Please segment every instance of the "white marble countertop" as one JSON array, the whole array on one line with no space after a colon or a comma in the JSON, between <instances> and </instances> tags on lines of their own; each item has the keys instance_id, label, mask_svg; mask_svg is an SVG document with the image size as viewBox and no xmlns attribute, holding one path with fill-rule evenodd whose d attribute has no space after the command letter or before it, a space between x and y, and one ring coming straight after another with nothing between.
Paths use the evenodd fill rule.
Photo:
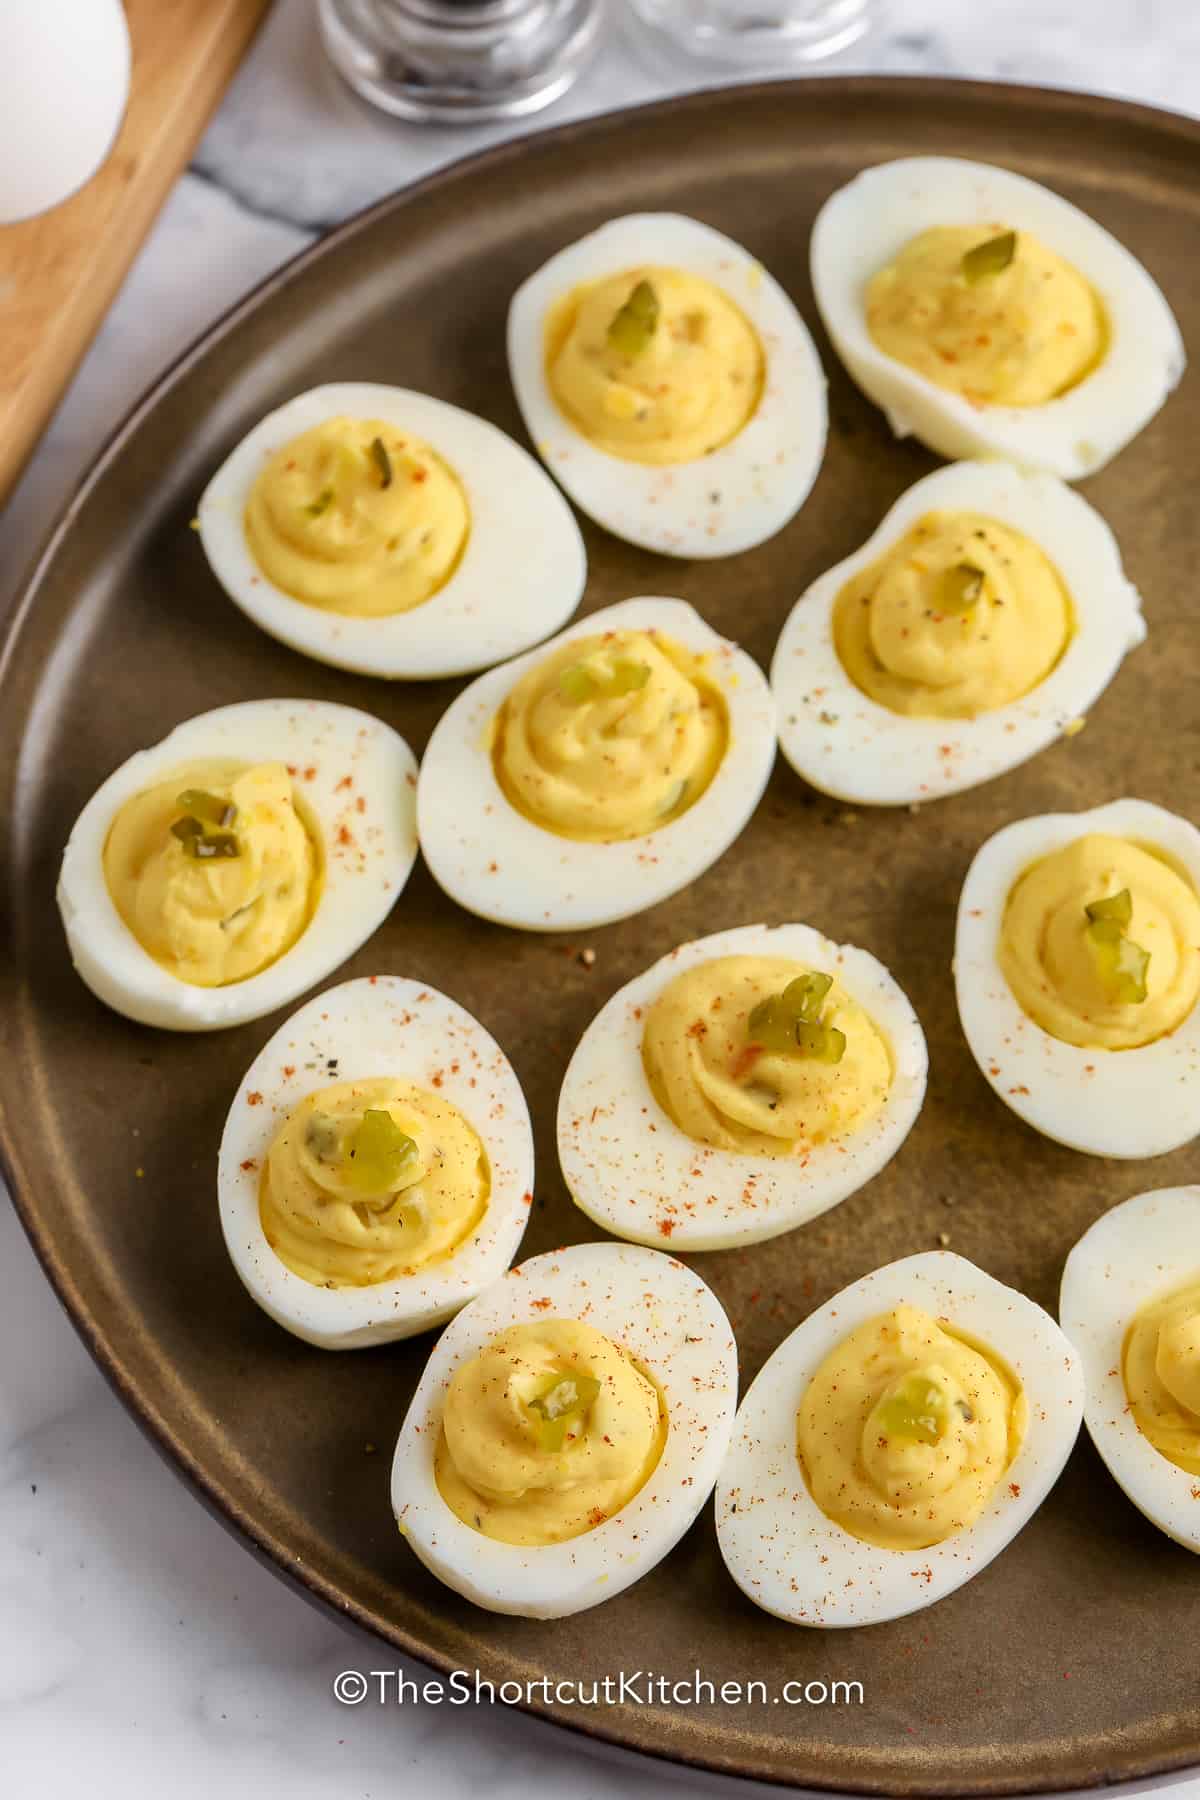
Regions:
<instances>
[{"instance_id":1,"label":"white marble countertop","mask_svg":"<svg viewBox=\"0 0 1200 1800\"><path fill-rule=\"evenodd\" d=\"M87 1794L94 1800L198 1800L288 1792L289 1800L366 1800L418 1788L439 1800L470 1796L486 1781L495 1800L532 1791L563 1800L625 1800L663 1788L665 1771L627 1758L602 1757L578 1740L505 1711L336 1705L329 1690L336 1671L390 1662L287 1591L201 1510L138 1434L80 1348L0 1193L0 1791L7 1800ZM275 11L158 223L0 525L0 605L8 596L38 540L103 437L162 366L246 289L348 212L502 132L424 130L377 121L342 89L322 61L309 0L277 0ZM886 0L882 27L827 69L938 73L1089 88L1183 110L1200 110L1200 11L1191 0ZM573 93L541 117L548 123L663 93L664 84L616 33Z\"/></svg>"}]
</instances>

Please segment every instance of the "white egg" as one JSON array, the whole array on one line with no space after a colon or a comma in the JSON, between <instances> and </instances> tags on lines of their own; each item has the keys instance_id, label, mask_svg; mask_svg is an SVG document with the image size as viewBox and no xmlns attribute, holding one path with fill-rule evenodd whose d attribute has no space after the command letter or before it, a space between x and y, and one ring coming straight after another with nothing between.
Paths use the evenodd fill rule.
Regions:
<instances>
[{"instance_id":1,"label":"white egg","mask_svg":"<svg viewBox=\"0 0 1200 1800\"><path fill-rule=\"evenodd\" d=\"M451 703L436 727L425 752L417 797L422 853L440 887L466 909L494 921L529 930L550 931L596 927L642 912L695 880L731 846L749 820L766 785L774 759L775 710L765 677L749 656L720 636L685 601L642 596L600 610L574 623L550 644L480 677ZM563 643L607 631L656 631L694 654L712 656L708 674L723 695L729 726L727 749L710 785L688 810L648 835L621 841L589 842L568 838L534 823L510 803L496 778L491 751L491 727L503 702L526 670Z\"/></svg>"},{"instance_id":2,"label":"white egg","mask_svg":"<svg viewBox=\"0 0 1200 1800\"><path fill-rule=\"evenodd\" d=\"M733 1332L719 1301L702 1280L683 1264L657 1251L610 1243L579 1245L535 1257L513 1269L459 1313L435 1346L401 1428L392 1468L392 1504L400 1530L420 1560L445 1584L487 1610L542 1619L569 1616L617 1595L655 1567L685 1534L708 1499L728 1448L736 1405L737 1359ZM461 1521L441 1497L433 1469L444 1400L452 1375L506 1327L543 1318L581 1319L624 1347L652 1378L665 1402L669 1425L661 1458L643 1487L620 1510L585 1534L552 1545L523 1547L494 1540Z\"/></svg>"},{"instance_id":3,"label":"white egg","mask_svg":"<svg viewBox=\"0 0 1200 1800\"><path fill-rule=\"evenodd\" d=\"M92 177L108 155L122 123L129 91L131 63L129 32L120 0L39 0L37 5L11 5L5 9L5 53L0 65L0 226L11 224L60 204Z\"/></svg>"},{"instance_id":4,"label":"white egg","mask_svg":"<svg viewBox=\"0 0 1200 1800\"><path fill-rule=\"evenodd\" d=\"M862 1626L904 1617L950 1594L984 1569L1029 1521L1058 1479L1077 1437L1083 1409L1083 1373L1070 1343L1044 1309L955 1254L934 1251L901 1259L853 1283L805 1319L772 1354L744 1396L715 1499L720 1551L735 1582L757 1606L791 1623L822 1628ZM797 1416L803 1396L822 1362L848 1334L878 1315L904 1304L916 1306L998 1355L1023 1384L1027 1406L1027 1425L1018 1451L979 1517L937 1545L914 1550L875 1546L853 1535L820 1510L806 1483L797 1452Z\"/></svg>"},{"instance_id":5,"label":"white egg","mask_svg":"<svg viewBox=\"0 0 1200 1800\"><path fill-rule=\"evenodd\" d=\"M229 596L256 625L288 646L323 663L369 675L398 679L434 679L474 672L518 653L560 628L578 607L586 580L586 557L579 527L561 495L530 455L491 423L427 394L380 384L353 382L324 385L296 397L264 418L231 453L207 486L198 509L200 536L211 567ZM470 520L465 549L442 588L412 610L380 617L351 617L300 600L275 585L260 567L247 540L244 521L249 494L266 461L287 442L334 417L382 420L428 443L457 475L468 501Z\"/></svg>"},{"instance_id":6,"label":"white egg","mask_svg":"<svg viewBox=\"0 0 1200 1800\"><path fill-rule=\"evenodd\" d=\"M1085 812L1031 817L1007 826L983 843L967 872L958 907L954 967L958 1012L971 1053L996 1093L1026 1123L1064 1146L1099 1156L1132 1159L1160 1156L1200 1134L1200 1007L1195 1007L1176 1030L1139 1048L1117 1050L1076 1046L1051 1035L1022 1009L1002 971L997 953L1006 905L1015 883L1033 864L1092 832L1127 838L1165 855L1200 892L1200 831L1185 820L1157 806L1134 799L1121 799Z\"/></svg>"},{"instance_id":7,"label":"white egg","mask_svg":"<svg viewBox=\"0 0 1200 1800\"><path fill-rule=\"evenodd\" d=\"M820 469L827 431L826 381L809 331L786 292L744 248L698 220L675 214L638 214L616 218L559 252L525 281L512 300L508 323L509 370L529 435L550 469L579 508L616 536L657 552L686 558L714 558L742 552L775 535L804 504ZM654 467L600 450L566 417L554 398L546 374L545 328L550 309L574 289L646 265L670 267L705 280L729 295L758 335L765 357L765 382L760 402L744 427L728 441L698 459Z\"/></svg>"},{"instance_id":8,"label":"white egg","mask_svg":"<svg viewBox=\"0 0 1200 1800\"><path fill-rule=\"evenodd\" d=\"M907 489L863 546L815 581L793 608L780 635L771 668L783 754L802 778L821 791L858 804L894 805L924 801L968 789L1016 767L1052 743L1093 705L1117 673L1124 656L1146 638L1139 593L1124 574L1117 542L1109 526L1085 500L1051 475L1022 472L1008 463L973 461L938 470ZM971 718L915 717L892 711L856 687L839 656L834 637L835 602L848 582L879 559L930 511L974 512L1018 531L1044 552L1070 593L1075 626L1064 654L1042 681L1018 699Z\"/></svg>"},{"instance_id":9,"label":"white egg","mask_svg":"<svg viewBox=\"0 0 1200 1800\"><path fill-rule=\"evenodd\" d=\"M834 943L806 925L755 925L726 930L677 948L617 992L593 1019L570 1061L560 1094L557 1127L560 1163L571 1197L586 1215L619 1237L688 1252L713 1250L760 1241L793 1229L836 1205L874 1178L898 1151L920 1112L926 1087L927 1049L921 1026L906 996L881 963L864 949ZM721 957L741 955L786 958L833 976L870 1017L886 1041L892 1065L892 1082L881 1110L858 1130L811 1147L796 1158L759 1158L700 1143L683 1131L658 1103L647 1078L642 1055L644 1017L658 996L681 972Z\"/></svg>"},{"instance_id":10,"label":"white egg","mask_svg":"<svg viewBox=\"0 0 1200 1800\"><path fill-rule=\"evenodd\" d=\"M248 1293L277 1324L322 1349L347 1349L404 1338L443 1322L503 1273L512 1262L529 1217L534 1177L534 1150L528 1110L519 1082L505 1053L473 1016L447 996L414 980L382 975L348 981L308 1001L277 1030L248 1069L228 1114L217 1167L221 1228L233 1264ZM484 1147L490 1176L488 1204L480 1222L452 1254L400 1278L362 1286L321 1287L292 1272L265 1237L260 1210L260 1181L268 1150L283 1121L308 1094L331 1084L390 1077L433 1091L459 1110Z\"/></svg>"},{"instance_id":11,"label":"white egg","mask_svg":"<svg viewBox=\"0 0 1200 1800\"><path fill-rule=\"evenodd\" d=\"M104 1002L134 1021L173 1030L205 1031L244 1023L279 1008L322 981L361 946L387 917L409 877L417 852L415 809L416 760L404 740L384 723L354 708L308 700L259 700L229 705L189 719L156 745L133 755L106 779L79 815L64 852L57 897L75 967L87 986ZM320 852L321 884L313 916L292 946L260 972L223 986L198 986L179 979L150 955L119 914L106 882L102 858L113 820L124 805L187 766L212 759L256 763L284 762L292 772L297 807Z\"/></svg>"},{"instance_id":12,"label":"white egg","mask_svg":"<svg viewBox=\"0 0 1200 1800\"><path fill-rule=\"evenodd\" d=\"M1060 1300L1062 1326L1081 1358L1086 1386L1085 1421L1095 1446L1115 1480L1137 1508L1154 1524L1184 1547L1200 1553L1200 1480L1162 1455L1136 1425L1122 1376L1124 1344L1129 1326L1143 1307L1200 1279L1200 1186L1152 1190L1117 1205L1097 1220L1073 1248L1065 1263Z\"/></svg>"},{"instance_id":13,"label":"white egg","mask_svg":"<svg viewBox=\"0 0 1200 1800\"><path fill-rule=\"evenodd\" d=\"M869 168L831 196L817 217L811 240L811 266L816 303L838 354L861 389L883 409L896 436L915 435L935 451L950 458L996 455L1073 480L1099 469L1146 425L1181 378L1186 359L1179 327L1159 287L1138 260L1088 214L1035 182L999 167L954 158L904 158ZM883 352L868 331L863 297L869 280L921 232L938 227L983 224L1030 233L1076 268L1099 298L1105 312L1109 341L1100 362L1075 385L1044 404L1025 406L975 405Z\"/></svg>"}]
</instances>

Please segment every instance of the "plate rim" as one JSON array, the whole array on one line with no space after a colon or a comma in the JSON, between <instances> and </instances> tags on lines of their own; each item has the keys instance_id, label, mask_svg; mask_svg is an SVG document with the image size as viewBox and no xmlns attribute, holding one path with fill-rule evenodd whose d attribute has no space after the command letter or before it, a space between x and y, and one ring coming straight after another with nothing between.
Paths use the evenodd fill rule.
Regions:
<instances>
[{"instance_id":1,"label":"plate rim","mask_svg":"<svg viewBox=\"0 0 1200 1800\"><path fill-rule=\"evenodd\" d=\"M286 259L221 312L152 378L103 440L53 519L0 610L0 697L7 693L20 643L49 571L88 497L148 414L198 360L315 263L333 256L387 215L483 172L492 174L519 157L617 133L636 120L774 103L818 86L824 103L847 107L894 99L900 89L915 106L950 98L1009 113L1025 108L1060 119L1120 125L1169 141L1195 156L1200 150L1200 119L1164 107L1083 89L910 74L832 74L718 84L602 111L518 135L453 160L362 207ZM34 1254L87 1352L141 1432L204 1507L262 1563L321 1611L443 1675L458 1667L452 1655L414 1639L405 1627L373 1613L299 1559L267 1525L257 1523L172 1428L154 1400L143 1392L84 1300L71 1269L40 1222L34 1180L26 1169L6 1105L8 1055L0 1057L0 1174ZM913 1800L919 1796L957 1796L967 1791L953 1779L957 1754L949 1750L936 1770L923 1759L897 1778L868 1767L840 1773L814 1767L783 1774L753 1751L735 1755L671 1746L669 1734L636 1723L627 1728L534 1698L514 1709L607 1749L710 1775L788 1789L803 1781L816 1792ZM1053 1793L1173 1773L1200 1765L1200 1734L1181 1750L1121 1750L1118 1756L1080 1756L1013 1777L986 1769L971 1774L969 1792L981 1796ZM14 1041L18 986L15 958L0 957L0 1051ZM0 824L0 874L13 863L15 808ZM0 881L0 941L10 942L11 880ZM15 789L18 755L3 770L5 792Z\"/></svg>"}]
</instances>

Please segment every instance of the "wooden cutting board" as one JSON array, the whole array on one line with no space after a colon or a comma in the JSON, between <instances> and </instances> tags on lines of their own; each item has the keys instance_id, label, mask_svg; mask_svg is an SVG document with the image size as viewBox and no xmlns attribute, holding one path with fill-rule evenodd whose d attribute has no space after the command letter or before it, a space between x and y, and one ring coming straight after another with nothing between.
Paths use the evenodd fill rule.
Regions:
<instances>
[{"instance_id":1,"label":"wooden cutting board","mask_svg":"<svg viewBox=\"0 0 1200 1800\"><path fill-rule=\"evenodd\" d=\"M112 153L98 173L70 199L33 220L0 229L0 502L4 503L104 316L171 186L179 176L271 0L125 0L133 48L132 82L128 109Z\"/></svg>"}]
</instances>

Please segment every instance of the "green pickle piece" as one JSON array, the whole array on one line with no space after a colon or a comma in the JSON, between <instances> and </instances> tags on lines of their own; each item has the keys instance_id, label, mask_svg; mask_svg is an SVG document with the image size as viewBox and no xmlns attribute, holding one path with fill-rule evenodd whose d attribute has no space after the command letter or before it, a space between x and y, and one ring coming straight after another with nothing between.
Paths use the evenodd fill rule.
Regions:
<instances>
[{"instance_id":1,"label":"green pickle piece","mask_svg":"<svg viewBox=\"0 0 1200 1800\"><path fill-rule=\"evenodd\" d=\"M840 1063L846 1050L846 1036L839 1028L821 1022L813 1023L798 1020L795 1026L796 1052L802 1058L834 1065Z\"/></svg>"},{"instance_id":2,"label":"green pickle piece","mask_svg":"<svg viewBox=\"0 0 1200 1800\"><path fill-rule=\"evenodd\" d=\"M1126 888L1115 894L1089 904L1084 908L1089 921L1096 922L1103 920L1113 921L1122 929L1127 928L1132 920L1132 899L1130 890Z\"/></svg>"},{"instance_id":3,"label":"green pickle piece","mask_svg":"<svg viewBox=\"0 0 1200 1800\"><path fill-rule=\"evenodd\" d=\"M393 469L388 451L381 437L377 436L371 441L370 454L380 476L381 487L387 489L393 482Z\"/></svg>"},{"instance_id":4,"label":"green pickle piece","mask_svg":"<svg viewBox=\"0 0 1200 1800\"><path fill-rule=\"evenodd\" d=\"M204 790L188 789L180 793L177 799L178 806L196 822L228 829L233 826L237 818L238 809L232 802Z\"/></svg>"},{"instance_id":5,"label":"green pickle piece","mask_svg":"<svg viewBox=\"0 0 1200 1800\"><path fill-rule=\"evenodd\" d=\"M637 282L629 297L610 322L606 336L610 347L627 356L634 357L644 352L651 342L657 329L660 309L657 293L649 281L642 279Z\"/></svg>"},{"instance_id":6,"label":"green pickle piece","mask_svg":"<svg viewBox=\"0 0 1200 1800\"><path fill-rule=\"evenodd\" d=\"M314 501L306 505L303 509L306 514L314 519L322 516L332 504L334 497L333 487L327 487L322 490Z\"/></svg>"},{"instance_id":7,"label":"green pickle piece","mask_svg":"<svg viewBox=\"0 0 1200 1800\"><path fill-rule=\"evenodd\" d=\"M811 972L792 980L784 990L781 998L784 1006L793 1012L798 1020L814 1024L819 1020L823 1004L833 984L833 978L826 973Z\"/></svg>"},{"instance_id":8,"label":"green pickle piece","mask_svg":"<svg viewBox=\"0 0 1200 1800\"><path fill-rule=\"evenodd\" d=\"M982 596L986 573L977 566L969 563L962 563L947 569L942 579L940 604L943 612L957 616L970 612Z\"/></svg>"},{"instance_id":9,"label":"green pickle piece","mask_svg":"<svg viewBox=\"0 0 1200 1800\"><path fill-rule=\"evenodd\" d=\"M539 1389L526 1403L534 1414L539 1449L548 1453L556 1453L564 1447L568 1429L587 1414L600 1392L600 1380L588 1375L575 1373L553 1373L545 1378Z\"/></svg>"},{"instance_id":10,"label":"green pickle piece","mask_svg":"<svg viewBox=\"0 0 1200 1800\"><path fill-rule=\"evenodd\" d=\"M404 1174L419 1156L417 1141L398 1127L387 1109L367 1108L349 1140L349 1177L353 1186L366 1195L375 1196L394 1193Z\"/></svg>"},{"instance_id":11,"label":"green pickle piece","mask_svg":"<svg viewBox=\"0 0 1200 1800\"><path fill-rule=\"evenodd\" d=\"M934 1445L939 1442L946 1429L948 1408L945 1394L940 1385L925 1376L914 1374L902 1379L888 1391L874 1409L873 1422L883 1435Z\"/></svg>"},{"instance_id":12,"label":"green pickle piece","mask_svg":"<svg viewBox=\"0 0 1200 1800\"><path fill-rule=\"evenodd\" d=\"M1147 973L1150 961L1150 953L1127 937L1116 918L1103 916L1090 920L1085 929L1090 950L1101 980L1112 1003L1119 1005L1136 1005L1147 1000Z\"/></svg>"},{"instance_id":13,"label":"green pickle piece","mask_svg":"<svg viewBox=\"0 0 1200 1800\"><path fill-rule=\"evenodd\" d=\"M331 1115L321 1111L313 1111L306 1124L304 1139L306 1147L319 1163L330 1165L339 1162L341 1157L341 1131L337 1120Z\"/></svg>"},{"instance_id":14,"label":"green pickle piece","mask_svg":"<svg viewBox=\"0 0 1200 1800\"><path fill-rule=\"evenodd\" d=\"M238 858L241 854L241 842L234 833L226 831L201 832L197 834L190 833L182 838L185 854L197 860L217 860ZM191 821L179 821L180 825Z\"/></svg>"},{"instance_id":15,"label":"green pickle piece","mask_svg":"<svg viewBox=\"0 0 1200 1800\"><path fill-rule=\"evenodd\" d=\"M998 275L1010 266L1015 257L1017 249L1017 232L1010 230L989 239L964 253L961 266L963 277L971 285Z\"/></svg>"},{"instance_id":16,"label":"green pickle piece","mask_svg":"<svg viewBox=\"0 0 1200 1800\"><path fill-rule=\"evenodd\" d=\"M841 1061L846 1049L846 1038L843 1032L822 1019L822 1008L833 984L833 978L825 973L809 972L791 981L781 994L768 996L751 1010L748 1020L748 1039L767 1052L835 1064Z\"/></svg>"},{"instance_id":17,"label":"green pickle piece","mask_svg":"<svg viewBox=\"0 0 1200 1800\"><path fill-rule=\"evenodd\" d=\"M604 690L607 696L619 697L643 690L650 680L651 670L648 664L622 658L615 660L610 676L604 684Z\"/></svg>"}]
</instances>

